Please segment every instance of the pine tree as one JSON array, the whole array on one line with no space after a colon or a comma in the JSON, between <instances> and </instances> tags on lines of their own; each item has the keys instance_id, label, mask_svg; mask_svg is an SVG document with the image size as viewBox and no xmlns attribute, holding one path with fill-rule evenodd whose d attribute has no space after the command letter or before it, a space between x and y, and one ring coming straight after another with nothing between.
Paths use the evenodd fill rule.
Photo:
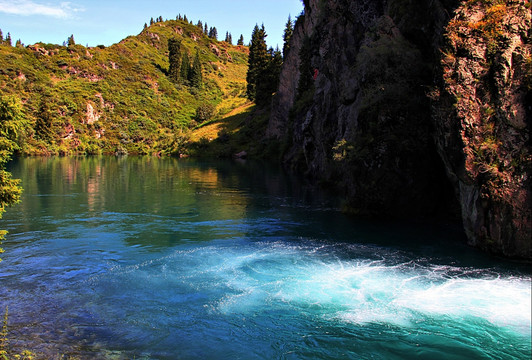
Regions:
<instances>
[{"instance_id":1,"label":"pine tree","mask_svg":"<svg viewBox=\"0 0 532 360\"><path fill-rule=\"evenodd\" d=\"M265 39L267 36L265 30L264 25L260 28L256 25L252 33L252 37L248 62L249 65L246 80L247 78L247 97L253 101L261 101L257 99L257 96L263 94L257 94L257 85L264 80L263 78L268 64L270 55L268 53Z\"/></svg>"},{"instance_id":2,"label":"pine tree","mask_svg":"<svg viewBox=\"0 0 532 360\"><path fill-rule=\"evenodd\" d=\"M19 48L25 47L24 46L21 41L21 39L19 39L16 41L16 45L15 46Z\"/></svg>"},{"instance_id":3,"label":"pine tree","mask_svg":"<svg viewBox=\"0 0 532 360\"><path fill-rule=\"evenodd\" d=\"M181 79L185 82L189 81L188 80L190 69L190 60L187 51L184 51L180 69L180 75Z\"/></svg>"},{"instance_id":4,"label":"pine tree","mask_svg":"<svg viewBox=\"0 0 532 360\"><path fill-rule=\"evenodd\" d=\"M204 34L207 36L209 32L207 23L205 23L204 28Z\"/></svg>"},{"instance_id":5,"label":"pine tree","mask_svg":"<svg viewBox=\"0 0 532 360\"><path fill-rule=\"evenodd\" d=\"M200 59L199 54L199 49L196 49L196 53L194 59L192 67L189 72L189 80L192 87L198 88L198 89L202 87L203 81L202 72L202 68Z\"/></svg>"},{"instance_id":6,"label":"pine tree","mask_svg":"<svg viewBox=\"0 0 532 360\"><path fill-rule=\"evenodd\" d=\"M184 15L183 20L184 22L188 23L188 20L186 15Z\"/></svg>"},{"instance_id":7,"label":"pine tree","mask_svg":"<svg viewBox=\"0 0 532 360\"><path fill-rule=\"evenodd\" d=\"M202 31L203 31L203 24L201 20L199 20L196 26Z\"/></svg>"},{"instance_id":8,"label":"pine tree","mask_svg":"<svg viewBox=\"0 0 532 360\"><path fill-rule=\"evenodd\" d=\"M244 45L244 38L242 34L241 34L239 39L237 43L237 45L242 46Z\"/></svg>"},{"instance_id":9,"label":"pine tree","mask_svg":"<svg viewBox=\"0 0 532 360\"><path fill-rule=\"evenodd\" d=\"M153 17L150 19L150 26L151 26L155 23Z\"/></svg>"},{"instance_id":10,"label":"pine tree","mask_svg":"<svg viewBox=\"0 0 532 360\"><path fill-rule=\"evenodd\" d=\"M227 43L232 45L232 36L230 32L226 32L225 41L226 43L227 41Z\"/></svg>"},{"instance_id":11,"label":"pine tree","mask_svg":"<svg viewBox=\"0 0 532 360\"><path fill-rule=\"evenodd\" d=\"M143 29L144 30L146 30L148 28L147 23L145 23Z\"/></svg>"},{"instance_id":12,"label":"pine tree","mask_svg":"<svg viewBox=\"0 0 532 360\"><path fill-rule=\"evenodd\" d=\"M284 42L283 49L283 56L285 59L287 55L290 48L290 40L293 34L294 28L291 18L290 14L284 31L283 38Z\"/></svg>"},{"instance_id":13,"label":"pine tree","mask_svg":"<svg viewBox=\"0 0 532 360\"><path fill-rule=\"evenodd\" d=\"M277 91L282 63L282 54L278 47L276 50L271 47L268 51L268 57L266 66L259 72L256 87L256 97L255 101L258 106L261 107L268 105L271 101L273 93Z\"/></svg>"},{"instance_id":14,"label":"pine tree","mask_svg":"<svg viewBox=\"0 0 532 360\"><path fill-rule=\"evenodd\" d=\"M68 37L67 41L67 45L70 46L76 45L75 44L74 35L70 35L72 36Z\"/></svg>"},{"instance_id":15,"label":"pine tree","mask_svg":"<svg viewBox=\"0 0 532 360\"><path fill-rule=\"evenodd\" d=\"M217 40L218 35L216 27L211 27L209 31L209 35L208 33L209 38L216 40Z\"/></svg>"},{"instance_id":16,"label":"pine tree","mask_svg":"<svg viewBox=\"0 0 532 360\"><path fill-rule=\"evenodd\" d=\"M36 137L49 143L53 138L53 128L52 130L53 122L52 115L49 109L48 105L50 102L50 98L46 95L42 95L40 102L39 111L39 115L36 121L35 127L35 131Z\"/></svg>"},{"instance_id":17,"label":"pine tree","mask_svg":"<svg viewBox=\"0 0 532 360\"><path fill-rule=\"evenodd\" d=\"M181 56L180 52L181 44L177 39L173 38L168 40L169 58L169 63L168 78L175 83L179 83L180 77L180 66Z\"/></svg>"},{"instance_id":18,"label":"pine tree","mask_svg":"<svg viewBox=\"0 0 532 360\"><path fill-rule=\"evenodd\" d=\"M5 44L9 46L12 46L12 41L10 33L8 31L8 33L5 40Z\"/></svg>"}]
</instances>

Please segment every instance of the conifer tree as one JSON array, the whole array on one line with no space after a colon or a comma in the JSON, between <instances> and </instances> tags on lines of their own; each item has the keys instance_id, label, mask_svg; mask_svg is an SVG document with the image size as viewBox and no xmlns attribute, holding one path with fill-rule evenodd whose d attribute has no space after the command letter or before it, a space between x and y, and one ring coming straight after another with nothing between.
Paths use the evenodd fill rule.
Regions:
<instances>
[{"instance_id":1,"label":"conifer tree","mask_svg":"<svg viewBox=\"0 0 532 360\"><path fill-rule=\"evenodd\" d=\"M226 35L226 42L231 45L233 44L232 39L232 35L229 31Z\"/></svg>"},{"instance_id":2,"label":"conifer tree","mask_svg":"<svg viewBox=\"0 0 532 360\"><path fill-rule=\"evenodd\" d=\"M282 54L285 59L287 55L290 48L290 40L293 34L294 28L294 27L290 14L284 31L283 37L284 43L283 48L283 52Z\"/></svg>"},{"instance_id":3,"label":"conifer tree","mask_svg":"<svg viewBox=\"0 0 532 360\"><path fill-rule=\"evenodd\" d=\"M237 43L237 45L242 46L244 45L244 38L242 34L241 34L239 39Z\"/></svg>"},{"instance_id":4,"label":"conifer tree","mask_svg":"<svg viewBox=\"0 0 532 360\"><path fill-rule=\"evenodd\" d=\"M153 17L150 19L150 26L154 24L155 23Z\"/></svg>"},{"instance_id":5,"label":"conifer tree","mask_svg":"<svg viewBox=\"0 0 532 360\"><path fill-rule=\"evenodd\" d=\"M39 113L36 122L35 127L35 131L36 137L49 143L53 138L53 129L52 131L53 121L51 112L49 109L48 104L50 103L50 99L48 95L43 95L40 100Z\"/></svg>"},{"instance_id":6,"label":"conifer tree","mask_svg":"<svg viewBox=\"0 0 532 360\"><path fill-rule=\"evenodd\" d=\"M168 76L173 83L178 83L180 79L180 74L181 56L180 52L181 44L177 39L173 38L168 40L169 58L169 65Z\"/></svg>"},{"instance_id":7,"label":"conifer tree","mask_svg":"<svg viewBox=\"0 0 532 360\"><path fill-rule=\"evenodd\" d=\"M67 45L70 46L76 45L75 44L74 35L70 35L72 36L68 37L67 41Z\"/></svg>"},{"instance_id":8,"label":"conifer tree","mask_svg":"<svg viewBox=\"0 0 532 360\"><path fill-rule=\"evenodd\" d=\"M201 20L199 20L196 26L202 31L203 31L203 24Z\"/></svg>"},{"instance_id":9,"label":"conifer tree","mask_svg":"<svg viewBox=\"0 0 532 360\"><path fill-rule=\"evenodd\" d=\"M256 87L256 97L255 102L260 107L270 104L273 93L277 91L282 63L283 61L281 52L278 48L275 50L271 47L268 51L268 57L266 66L259 72Z\"/></svg>"},{"instance_id":10,"label":"conifer tree","mask_svg":"<svg viewBox=\"0 0 532 360\"><path fill-rule=\"evenodd\" d=\"M209 31L209 38L216 40L217 40L218 35L216 27L211 27Z\"/></svg>"},{"instance_id":11,"label":"conifer tree","mask_svg":"<svg viewBox=\"0 0 532 360\"><path fill-rule=\"evenodd\" d=\"M257 84L263 81L263 77L267 67L270 55L268 53L265 39L267 35L263 24L261 28L256 25L252 33L252 38L250 47L250 51L248 59L248 65L249 65L246 79L248 84L247 87L247 96L250 100L255 101L257 100Z\"/></svg>"},{"instance_id":12,"label":"conifer tree","mask_svg":"<svg viewBox=\"0 0 532 360\"><path fill-rule=\"evenodd\" d=\"M180 75L181 79L185 82L189 81L188 80L190 69L190 61L187 50L186 52L185 50L184 52L180 68Z\"/></svg>"},{"instance_id":13,"label":"conifer tree","mask_svg":"<svg viewBox=\"0 0 532 360\"><path fill-rule=\"evenodd\" d=\"M12 46L12 41L10 33L8 31L8 33L5 40L5 44L9 46Z\"/></svg>"},{"instance_id":14,"label":"conifer tree","mask_svg":"<svg viewBox=\"0 0 532 360\"><path fill-rule=\"evenodd\" d=\"M204 28L204 34L207 36L209 32L207 23L205 23Z\"/></svg>"},{"instance_id":15,"label":"conifer tree","mask_svg":"<svg viewBox=\"0 0 532 360\"><path fill-rule=\"evenodd\" d=\"M183 20L184 22L188 23L188 20L186 15L184 15Z\"/></svg>"},{"instance_id":16,"label":"conifer tree","mask_svg":"<svg viewBox=\"0 0 532 360\"><path fill-rule=\"evenodd\" d=\"M196 49L196 53L194 59L192 67L189 72L189 80L192 87L198 88L198 89L202 87L203 81L202 72L202 68L200 59L199 54L199 49Z\"/></svg>"}]
</instances>

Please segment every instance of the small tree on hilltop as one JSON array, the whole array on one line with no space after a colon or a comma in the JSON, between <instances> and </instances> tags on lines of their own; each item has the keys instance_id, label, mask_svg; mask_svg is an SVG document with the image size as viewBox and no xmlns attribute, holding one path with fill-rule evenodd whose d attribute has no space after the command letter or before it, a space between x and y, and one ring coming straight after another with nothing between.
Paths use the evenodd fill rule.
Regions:
<instances>
[{"instance_id":1,"label":"small tree on hilltop","mask_svg":"<svg viewBox=\"0 0 532 360\"><path fill-rule=\"evenodd\" d=\"M72 34L69 38L68 36L67 42L67 46L71 46L75 45L74 35Z\"/></svg>"},{"instance_id":2,"label":"small tree on hilltop","mask_svg":"<svg viewBox=\"0 0 532 360\"><path fill-rule=\"evenodd\" d=\"M242 46L244 45L244 38L242 34L241 34L239 39L237 43L237 45Z\"/></svg>"},{"instance_id":3,"label":"small tree on hilltop","mask_svg":"<svg viewBox=\"0 0 532 360\"><path fill-rule=\"evenodd\" d=\"M212 27L213 28L210 28L208 37L215 40L217 40L218 36L217 30L216 27Z\"/></svg>"}]
</instances>

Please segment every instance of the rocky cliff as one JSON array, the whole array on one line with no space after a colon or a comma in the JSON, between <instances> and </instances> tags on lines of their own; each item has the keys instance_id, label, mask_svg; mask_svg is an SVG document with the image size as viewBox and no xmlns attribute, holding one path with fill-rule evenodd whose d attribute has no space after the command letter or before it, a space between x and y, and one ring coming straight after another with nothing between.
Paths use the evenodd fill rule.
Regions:
<instances>
[{"instance_id":1,"label":"rocky cliff","mask_svg":"<svg viewBox=\"0 0 532 360\"><path fill-rule=\"evenodd\" d=\"M492 252L509 256L531 258L530 181L529 139L531 58L529 1L471 0L306 0L304 13L298 18L290 50L283 67L279 90L274 100L267 135L285 143L284 161L327 183L339 185L346 193L350 209L359 213L398 216L420 216L449 214L457 203L461 212L465 230L471 244Z\"/></svg>"}]
</instances>

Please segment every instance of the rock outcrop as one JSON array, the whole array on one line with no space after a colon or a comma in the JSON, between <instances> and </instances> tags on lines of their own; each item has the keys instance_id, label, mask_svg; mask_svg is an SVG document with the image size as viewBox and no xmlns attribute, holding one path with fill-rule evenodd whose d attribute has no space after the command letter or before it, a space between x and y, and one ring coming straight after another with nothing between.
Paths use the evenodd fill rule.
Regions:
<instances>
[{"instance_id":1,"label":"rock outcrop","mask_svg":"<svg viewBox=\"0 0 532 360\"><path fill-rule=\"evenodd\" d=\"M419 1L411 0L306 0L304 14L299 17L283 67L279 89L274 99L267 135L285 143L284 161L327 183L339 185L346 193L350 209L360 213L397 216L447 215L458 202L469 241L474 245L495 253L516 257L531 258L530 183L529 127L531 109L525 106L530 100L530 10L528 1L470 0L466 1L442 0Z\"/></svg>"},{"instance_id":2,"label":"rock outcrop","mask_svg":"<svg viewBox=\"0 0 532 360\"><path fill-rule=\"evenodd\" d=\"M438 101L434 113L436 129L435 139L449 175L455 185L462 209L462 216L465 230L471 243L486 250L510 256L532 258L531 207L531 188L530 184L531 164L529 131L531 114L531 77L532 68L530 35L532 14L523 1L467 2L458 9L447 27L446 43L442 50L441 71L441 83L436 96Z\"/></svg>"}]
</instances>

